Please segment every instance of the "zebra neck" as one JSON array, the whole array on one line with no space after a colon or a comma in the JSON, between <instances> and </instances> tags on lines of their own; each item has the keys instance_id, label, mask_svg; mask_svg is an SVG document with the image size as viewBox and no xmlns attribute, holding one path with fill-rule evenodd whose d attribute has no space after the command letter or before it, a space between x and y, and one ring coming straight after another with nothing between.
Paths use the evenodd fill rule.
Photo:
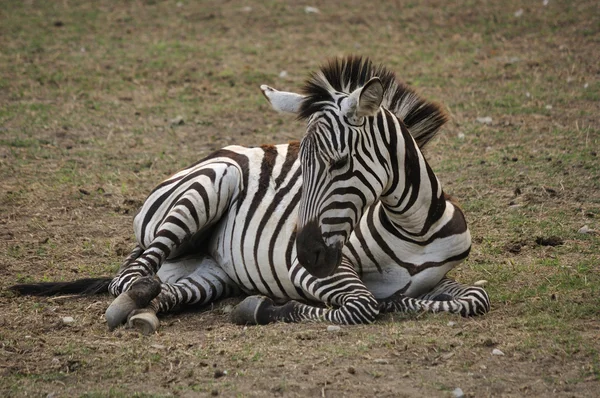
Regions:
<instances>
[{"instance_id":1,"label":"zebra neck","mask_svg":"<svg viewBox=\"0 0 600 398\"><path fill-rule=\"evenodd\" d=\"M445 201L442 197L433 201L432 206L423 206L419 209L414 208L404 213L399 214L397 209L386 205L382 200L378 215L381 222L391 228L397 230L399 234L410 238L415 241L428 240L433 233L438 229L440 222L446 214L448 209Z\"/></svg>"},{"instance_id":2,"label":"zebra neck","mask_svg":"<svg viewBox=\"0 0 600 398\"><path fill-rule=\"evenodd\" d=\"M380 211L385 219L404 235L417 240L421 238L426 239L433 226L437 225L446 211L446 200L440 183L420 152L416 151L413 156L405 155L404 166L397 169L398 176L394 178L395 186L391 186L380 199L382 205Z\"/></svg>"},{"instance_id":3,"label":"zebra neck","mask_svg":"<svg viewBox=\"0 0 600 398\"><path fill-rule=\"evenodd\" d=\"M381 138L380 143L389 156L389 167L388 184L380 197L381 205L380 209L382 220L386 220L403 235L415 240L425 239L433 225L437 225L446 210L446 203L441 185L423 155L417 144L404 124L394 116L387 113L385 128L381 122L377 127Z\"/></svg>"}]
</instances>

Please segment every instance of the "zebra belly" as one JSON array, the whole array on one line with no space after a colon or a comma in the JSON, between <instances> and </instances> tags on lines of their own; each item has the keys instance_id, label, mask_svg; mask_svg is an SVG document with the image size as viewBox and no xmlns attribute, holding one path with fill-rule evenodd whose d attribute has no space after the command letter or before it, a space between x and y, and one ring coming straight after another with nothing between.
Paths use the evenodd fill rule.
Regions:
<instances>
[{"instance_id":1,"label":"zebra belly","mask_svg":"<svg viewBox=\"0 0 600 398\"><path fill-rule=\"evenodd\" d=\"M377 299L381 299L386 298L399 291L404 290L404 294L411 297L417 297L430 291L446 274L450 270L456 265L452 263L447 263L440 267L426 269L416 274L411 276L407 269L393 264L383 268L381 272L374 267L363 268L362 281Z\"/></svg>"}]
</instances>

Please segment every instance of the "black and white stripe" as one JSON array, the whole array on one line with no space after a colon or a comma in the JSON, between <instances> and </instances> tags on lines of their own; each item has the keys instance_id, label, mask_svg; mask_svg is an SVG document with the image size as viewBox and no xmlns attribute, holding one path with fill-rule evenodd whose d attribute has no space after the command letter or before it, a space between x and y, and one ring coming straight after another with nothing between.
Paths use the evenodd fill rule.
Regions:
<instances>
[{"instance_id":1,"label":"black and white stripe","mask_svg":"<svg viewBox=\"0 0 600 398\"><path fill-rule=\"evenodd\" d=\"M232 316L238 322L298 321L316 319L344 324L371 323L380 311L446 311L476 316L489 310L489 300L483 289L467 287L445 278L447 272L467 257L470 247L470 236L461 210L448 199L419 149L433 137L447 118L439 106L425 101L397 80L391 71L360 58L351 57L330 62L308 81L301 94L280 92L267 87L262 89L275 109L296 113L307 121L307 133L301 142L252 148L231 146L218 151L162 182L152 191L133 223L138 244L108 288L113 295L128 296L125 313L109 321L109 326L121 323L132 310L146 309L155 312L167 312L179 305L204 304L239 293L264 295L269 299L249 297ZM139 293L154 283L146 277L159 276L161 285L153 294ZM322 303L333 308L317 307L297 301ZM112 304L106 315L117 313ZM16 289L28 293L28 287L22 285ZM274 302L288 301L280 307Z\"/></svg>"}]
</instances>

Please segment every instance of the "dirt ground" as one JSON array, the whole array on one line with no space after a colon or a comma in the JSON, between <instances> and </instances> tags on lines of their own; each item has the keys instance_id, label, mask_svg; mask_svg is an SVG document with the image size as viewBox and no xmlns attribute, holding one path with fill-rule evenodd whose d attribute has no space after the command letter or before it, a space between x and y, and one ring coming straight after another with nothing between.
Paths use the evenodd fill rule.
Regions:
<instances>
[{"instance_id":1,"label":"dirt ground","mask_svg":"<svg viewBox=\"0 0 600 398\"><path fill-rule=\"evenodd\" d=\"M452 397L461 389L465 396L532 396L593 397L600 387L600 186L600 6L597 1L364 1L299 3L292 1L137 1L3 2L0 12L0 381L0 396L71 397L189 396ZM360 53L388 66L427 97L446 105L452 120L426 154L447 191L463 204L475 240L470 258L451 274L465 284L485 279L492 302L491 314L470 320L448 315L398 315L380 317L375 324L327 332L327 324L278 324L245 328L228 323L228 313L237 300L162 317L160 332L148 337L124 328L109 333L102 315L112 299L107 295L84 298L19 298L6 289L14 283L113 275L133 245L132 218L152 187L175 171L228 144L255 145L301 139L303 124L272 112L257 88L263 83L285 90L297 90L309 73L330 57Z\"/></svg>"}]
</instances>

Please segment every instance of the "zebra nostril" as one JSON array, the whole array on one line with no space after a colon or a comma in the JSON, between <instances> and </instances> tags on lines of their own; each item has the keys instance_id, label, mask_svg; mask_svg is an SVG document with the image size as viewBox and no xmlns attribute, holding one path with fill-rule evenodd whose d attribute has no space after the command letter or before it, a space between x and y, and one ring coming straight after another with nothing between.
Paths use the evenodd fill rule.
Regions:
<instances>
[{"instance_id":1,"label":"zebra nostril","mask_svg":"<svg viewBox=\"0 0 600 398\"><path fill-rule=\"evenodd\" d=\"M317 247L314 252L314 263L315 265L320 263L322 258L321 253L322 253L322 249L319 247Z\"/></svg>"},{"instance_id":2,"label":"zebra nostril","mask_svg":"<svg viewBox=\"0 0 600 398\"><path fill-rule=\"evenodd\" d=\"M319 278L323 278L332 274L337 268L341 261L341 246L328 246L323 239L320 229L316 221L310 221L298 233L296 242L297 256L299 262L309 273Z\"/></svg>"}]
</instances>

